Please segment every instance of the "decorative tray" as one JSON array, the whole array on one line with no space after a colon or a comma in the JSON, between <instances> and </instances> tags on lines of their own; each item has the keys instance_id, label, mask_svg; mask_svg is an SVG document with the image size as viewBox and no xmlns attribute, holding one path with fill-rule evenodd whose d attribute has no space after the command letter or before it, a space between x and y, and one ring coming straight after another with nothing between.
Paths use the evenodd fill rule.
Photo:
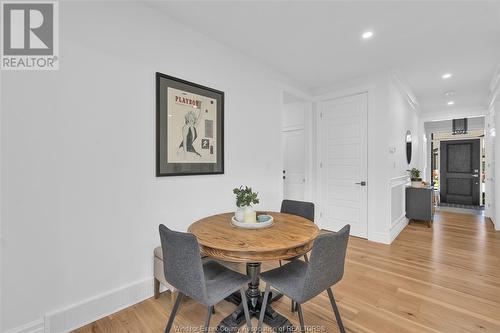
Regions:
<instances>
[{"instance_id":1,"label":"decorative tray","mask_svg":"<svg viewBox=\"0 0 500 333\"><path fill-rule=\"evenodd\" d=\"M272 216L268 215L270 218L268 221L264 222L259 222L257 221L252 223L240 222L236 220L235 216L232 216L231 220L231 224L234 226L247 229L257 229L266 228L271 226L274 224L274 220Z\"/></svg>"}]
</instances>

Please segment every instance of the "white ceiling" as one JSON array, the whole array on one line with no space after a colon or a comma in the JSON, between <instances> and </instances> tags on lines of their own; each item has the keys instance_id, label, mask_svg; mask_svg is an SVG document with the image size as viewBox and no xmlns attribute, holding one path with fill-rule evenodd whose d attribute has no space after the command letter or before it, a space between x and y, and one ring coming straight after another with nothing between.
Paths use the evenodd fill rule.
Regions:
<instances>
[{"instance_id":1,"label":"white ceiling","mask_svg":"<svg viewBox=\"0 0 500 333\"><path fill-rule=\"evenodd\" d=\"M402 2L320 2L304 1L298 2L224 1L178 2L149 2L153 7L207 35L248 55L285 74L306 86L313 92L351 80L394 70L399 72L412 89L424 111L437 111L453 108L470 108L485 107L487 100L488 86L496 68L500 63L500 2L449 2L406 1ZM455 90L455 106L446 106L447 98L442 94L448 90ZM362 40L360 36L364 30L373 30L375 35L371 40ZM450 80L444 80L439 76L446 72L454 73Z\"/></svg>"}]
</instances>

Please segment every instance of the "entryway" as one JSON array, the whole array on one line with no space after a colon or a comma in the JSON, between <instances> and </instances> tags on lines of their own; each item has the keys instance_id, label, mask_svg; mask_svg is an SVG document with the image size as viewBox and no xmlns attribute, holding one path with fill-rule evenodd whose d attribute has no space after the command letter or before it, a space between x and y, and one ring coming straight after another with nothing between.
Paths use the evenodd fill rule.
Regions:
<instances>
[{"instance_id":1,"label":"entryway","mask_svg":"<svg viewBox=\"0 0 500 333\"><path fill-rule=\"evenodd\" d=\"M439 205L444 208L448 207L452 208L482 210L485 202L485 178L484 174L485 170L484 116L475 118L450 120L445 121L431 122L425 124L427 135L430 139L430 157L431 173L430 182L439 194ZM456 125L458 120L462 125L459 129Z\"/></svg>"},{"instance_id":2,"label":"entryway","mask_svg":"<svg viewBox=\"0 0 500 333\"><path fill-rule=\"evenodd\" d=\"M441 155L440 168L440 177L441 181L440 192L440 202L443 204L453 204L473 206L480 206L480 156L481 144L480 139L468 139L466 140L460 140L440 141L440 148Z\"/></svg>"}]
</instances>

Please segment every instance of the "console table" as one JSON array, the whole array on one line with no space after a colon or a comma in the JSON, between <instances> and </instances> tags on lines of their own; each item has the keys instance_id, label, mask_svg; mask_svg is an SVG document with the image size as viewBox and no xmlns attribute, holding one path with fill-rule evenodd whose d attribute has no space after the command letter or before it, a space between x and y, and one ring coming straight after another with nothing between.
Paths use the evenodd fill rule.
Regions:
<instances>
[{"instance_id":1,"label":"console table","mask_svg":"<svg viewBox=\"0 0 500 333\"><path fill-rule=\"evenodd\" d=\"M431 227L434 217L434 212L433 195L434 189L431 187L418 188L414 187L406 187L406 217L410 220L418 220L427 222L428 227Z\"/></svg>"}]
</instances>

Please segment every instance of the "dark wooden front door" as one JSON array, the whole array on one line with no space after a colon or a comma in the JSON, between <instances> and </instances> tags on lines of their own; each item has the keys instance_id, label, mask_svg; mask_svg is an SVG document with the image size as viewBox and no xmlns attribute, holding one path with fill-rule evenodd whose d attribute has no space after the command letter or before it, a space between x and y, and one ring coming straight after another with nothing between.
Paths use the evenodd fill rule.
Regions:
<instances>
[{"instance_id":1,"label":"dark wooden front door","mask_svg":"<svg viewBox=\"0 0 500 333\"><path fill-rule=\"evenodd\" d=\"M480 179L479 171L480 165L480 139L472 139L469 140L442 141L440 147L441 156L440 167L440 192L441 202L470 205L479 205Z\"/></svg>"}]
</instances>

